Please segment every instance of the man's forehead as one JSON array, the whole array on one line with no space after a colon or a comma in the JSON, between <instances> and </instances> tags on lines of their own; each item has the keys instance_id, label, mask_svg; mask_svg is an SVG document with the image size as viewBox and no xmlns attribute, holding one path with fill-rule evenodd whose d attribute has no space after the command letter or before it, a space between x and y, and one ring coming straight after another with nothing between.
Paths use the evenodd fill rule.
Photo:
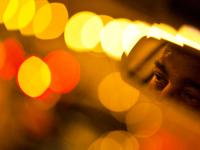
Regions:
<instances>
[{"instance_id":1,"label":"man's forehead","mask_svg":"<svg viewBox=\"0 0 200 150\"><path fill-rule=\"evenodd\" d=\"M200 59L200 51L196 49L186 46L181 47L181 46L171 43L167 43L165 47L164 46L165 56L167 56L173 54L180 56L191 58L196 59Z\"/></svg>"},{"instance_id":2,"label":"man's forehead","mask_svg":"<svg viewBox=\"0 0 200 150\"><path fill-rule=\"evenodd\" d=\"M193 54L190 54L184 51L179 50L181 49L176 49L167 47L166 48L164 51L163 55L157 62L156 67L160 68L166 72L172 78L176 80L185 81L185 80L192 81L197 82L195 83L200 83L200 77L199 79L200 69L200 57ZM162 66L162 68L160 67L158 66ZM162 69L163 68L165 69Z\"/></svg>"}]
</instances>

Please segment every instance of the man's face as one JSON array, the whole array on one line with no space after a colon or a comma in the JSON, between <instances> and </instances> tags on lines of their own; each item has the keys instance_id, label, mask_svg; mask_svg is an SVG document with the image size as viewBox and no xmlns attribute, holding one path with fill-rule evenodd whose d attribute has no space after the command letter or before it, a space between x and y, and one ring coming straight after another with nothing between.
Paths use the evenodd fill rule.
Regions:
<instances>
[{"instance_id":1,"label":"man's face","mask_svg":"<svg viewBox=\"0 0 200 150\"><path fill-rule=\"evenodd\" d=\"M195 56L188 54L185 52L167 47L164 52L162 57L158 60L155 63L154 75L151 81L150 82L150 87L154 89L160 96L172 98L172 99L182 103L194 109L200 110L200 75L199 77L200 71L200 57L199 59Z\"/></svg>"}]
</instances>

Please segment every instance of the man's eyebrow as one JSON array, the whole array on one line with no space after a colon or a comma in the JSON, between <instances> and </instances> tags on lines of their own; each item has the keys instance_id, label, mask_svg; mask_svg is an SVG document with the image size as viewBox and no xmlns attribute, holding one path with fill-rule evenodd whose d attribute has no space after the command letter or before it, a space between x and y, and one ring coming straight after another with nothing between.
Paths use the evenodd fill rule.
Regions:
<instances>
[{"instance_id":1,"label":"man's eyebrow","mask_svg":"<svg viewBox=\"0 0 200 150\"><path fill-rule=\"evenodd\" d=\"M194 81L190 79L185 79L184 82L185 85L188 85L200 90L200 83Z\"/></svg>"},{"instance_id":2,"label":"man's eyebrow","mask_svg":"<svg viewBox=\"0 0 200 150\"><path fill-rule=\"evenodd\" d=\"M156 61L155 62L155 66L160 69L160 70L166 74L168 74L166 68L164 64L163 64L158 60Z\"/></svg>"}]
</instances>

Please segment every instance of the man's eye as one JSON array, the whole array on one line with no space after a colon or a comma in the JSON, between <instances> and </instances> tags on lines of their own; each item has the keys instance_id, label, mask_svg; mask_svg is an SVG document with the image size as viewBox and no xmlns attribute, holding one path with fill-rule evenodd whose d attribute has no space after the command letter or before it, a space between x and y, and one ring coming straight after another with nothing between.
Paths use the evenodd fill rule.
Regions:
<instances>
[{"instance_id":1,"label":"man's eye","mask_svg":"<svg viewBox=\"0 0 200 150\"><path fill-rule=\"evenodd\" d=\"M195 95L188 91L184 91L181 96L183 96L181 97L185 100L183 101L186 102L189 106L196 107L198 106L199 108L200 104L200 98L196 97Z\"/></svg>"},{"instance_id":2,"label":"man's eye","mask_svg":"<svg viewBox=\"0 0 200 150\"><path fill-rule=\"evenodd\" d=\"M165 76L160 73L156 71L154 71L154 75L155 79L154 82L155 80L155 84L158 90L159 88L161 90L162 89L167 85L168 81L165 77L163 77Z\"/></svg>"},{"instance_id":3,"label":"man's eye","mask_svg":"<svg viewBox=\"0 0 200 150\"><path fill-rule=\"evenodd\" d=\"M184 89L181 94L182 98L183 98L185 103L187 103L187 105L194 107L200 107L200 98L196 91L187 89Z\"/></svg>"}]
</instances>

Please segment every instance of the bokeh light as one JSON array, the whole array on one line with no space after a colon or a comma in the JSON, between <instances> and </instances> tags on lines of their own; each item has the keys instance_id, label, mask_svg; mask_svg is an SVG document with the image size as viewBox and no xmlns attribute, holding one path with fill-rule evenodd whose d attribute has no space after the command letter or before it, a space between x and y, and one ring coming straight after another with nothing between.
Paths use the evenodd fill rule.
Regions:
<instances>
[{"instance_id":1,"label":"bokeh light","mask_svg":"<svg viewBox=\"0 0 200 150\"><path fill-rule=\"evenodd\" d=\"M8 31L9 30L17 30L18 28L18 18L20 11L24 4L26 5L27 0L17 0L18 2L17 9L13 16L9 19L4 20L4 23ZM14 10L9 9L11 10L8 11L12 14L11 12ZM12 9L13 9L14 6L12 6ZM26 14L28 17L27 11ZM23 13L22 15L24 15Z\"/></svg>"},{"instance_id":2,"label":"bokeh light","mask_svg":"<svg viewBox=\"0 0 200 150\"><path fill-rule=\"evenodd\" d=\"M111 150L109 149L122 150L123 149L122 145L119 144L121 143L119 143L113 139L108 138L104 138L102 141L101 145L100 146L100 150Z\"/></svg>"},{"instance_id":3,"label":"bokeh light","mask_svg":"<svg viewBox=\"0 0 200 150\"><path fill-rule=\"evenodd\" d=\"M141 102L136 105L127 113L126 118L126 123L128 130L129 131L135 135L137 137L142 137L142 138L151 136L157 132L160 128L162 123L162 113L159 107L151 103L145 102Z\"/></svg>"},{"instance_id":4,"label":"bokeh light","mask_svg":"<svg viewBox=\"0 0 200 150\"><path fill-rule=\"evenodd\" d=\"M93 142L89 147L88 150L100 150L101 143L103 139L103 135L102 137L100 137Z\"/></svg>"},{"instance_id":5,"label":"bokeh light","mask_svg":"<svg viewBox=\"0 0 200 150\"><path fill-rule=\"evenodd\" d=\"M147 37L151 37L161 40L159 39L163 39L169 41L178 45L183 46L183 43L179 40L176 38L177 31L172 27L168 25L163 23L158 24L154 23L156 24L153 24L151 28L149 30L147 34Z\"/></svg>"},{"instance_id":6,"label":"bokeh light","mask_svg":"<svg viewBox=\"0 0 200 150\"><path fill-rule=\"evenodd\" d=\"M45 4L37 10L37 11L34 18L33 23L33 30L35 35L41 34L49 25L52 19L52 14L51 5L48 3Z\"/></svg>"},{"instance_id":7,"label":"bokeh light","mask_svg":"<svg viewBox=\"0 0 200 150\"><path fill-rule=\"evenodd\" d=\"M124 50L127 55L128 55L137 42L143 37L145 36L150 27L147 23L140 21L134 21L133 23L127 26L122 35L122 45Z\"/></svg>"},{"instance_id":8,"label":"bokeh light","mask_svg":"<svg viewBox=\"0 0 200 150\"><path fill-rule=\"evenodd\" d=\"M25 57L25 53L21 44L16 40L12 38L10 38L3 41L3 46L5 50L5 58L4 65L1 67L0 72L0 77L6 80L10 80L11 79L17 75L17 71L21 63L24 61Z\"/></svg>"},{"instance_id":9,"label":"bokeh light","mask_svg":"<svg viewBox=\"0 0 200 150\"><path fill-rule=\"evenodd\" d=\"M18 83L22 91L26 94L31 97L38 97L42 95L49 87L51 82L51 73L49 68L40 58L33 56L24 61L21 65L19 69L17 79L18 79Z\"/></svg>"},{"instance_id":10,"label":"bokeh light","mask_svg":"<svg viewBox=\"0 0 200 150\"><path fill-rule=\"evenodd\" d=\"M119 60L120 60L122 55L124 51L122 41L122 36L125 29L130 23L130 21L126 19L115 19L106 24L106 25L102 31L101 34L101 44L104 51L107 55L114 59Z\"/></svg>"},{"instance_id":11,"label":"bokeh light","mask_svg":"<svg viewBox=\"0 0 200 150\"><path fill-rule=\"evenodd\" d=\"M177 38L178 39L184 43L186 45L197 49L200 50L200 30L197 29L191 26L187 25L183 25L178 31Z\"/></svg>"},{"instance_id":12,"label":"bokeh light","mask_svg":"<svg viewBox=\"0 0 200 150\"><path fill-rule=\"evenodd\" d=\"M191 145L189 146L185 143L188 143L181 138L183 137L178 137L177 134L174 133L166 129L163 129L159 131L154 135L148 138L144 138L140 140L141 150L147 150L145 149L152 150L182 150L186 150L191 149Z\"/></svg>"},{"instance_id":13,"label":"bokeh light","mask_svg":"<svg viewBox=\"0 0 200 150\"><path fill-rule=\"evenodd\" d=\"M147 31L148 31L149 27L149 25L140 21L136 21L132 23L126 27L122 35L122 45L123 49L127 55L128 55L137 42L143 37L145 36Z\"/></svg>"},{"instance_id":14,"label":"bokeh light","mask_svg":"<svg viewBox=\"0 0 200 150\"><path fill-rule=\"evenodd\" d=\"M0 42L0 71L3 66L4 66L6 58L6 53L5 55L6 52L4 46L2 42Z\"/></svg>"},{"instance_id":15,"label":"bokeh light","mask_svg":"<svg viewBox=\"0 0 200 150\"><path fill-rule=\"evenodd\" d=\"M87 20L87 21L83 26L81 36L81 41L83 45L86 49L94 49L96 47L99 42L100 44L100 32L102 31L103 27L103 23L101 19L101 18L97 15L93 17Z\"/></svg>"},{"instance_id":16,"label":"bokeh light","mask_svg":"<svg viewBox=\"0 0 200 150\"><path fill-rule=\"evenodd\" d=\"M117 131L112 131L108 133L107 134L100 137L91 144L88 150L108 150L112 149L121 150L139 150L139 143L137 139L131 134L128 132L120 130L115 130Z\"/></svg>"},{"instance_id":17,"label":"bokeh light","mask_svg":"<svg viewBox=\"0 0 200 150\"><path fill-rule=\"evenodd\" d=\"M3 0L5 1L0 1L0 23L3 23L3 16L8 4L10 0Z\"/></svg>"},{"instance_id":18,"label":"bokeh light","mask_svg":"<svg viewBox=\"0 0 200 150\"><path fill-rule=\"evenodd\" d=\"M51 71L52 77L52 81L50 87L51 90L57 93L67 93L73 90L79 82L80 78L80 67L79 63L74 56L67 52L63 50L55 50L57 51L50 52L44 59L45 61L48 65Z\"/></svg>"},{"instance_id":19,"label":"bokeh light","mask_svg":"<svg viewBox=\"0 0 200 150\"><path fill-rule=\"evenodd\" d=\"M60 3L47 3L47 4L41 7L37 12L34 19L33 26L35 36L40 39L54 39L60 36L64 31L68 17L68 13L67 9L64 4Z\"/></svg>"},{"instance_id":20,"label":"bokeh light","mask_svg":"<svg viewBox=\"0 0 200 150\"><path fill-rule=\"evenodd\" d=\"M21 29L27 26L32 20L35 14L36 4L35 5L35 0L27 0L23 5L19 11L19 13L17 17L18 21L17 19L18 22L17 25L18 25L18 29Z\"/></svg>"},{"instance_id":21,"label":"bokeh light","mask_svg":"<svg viewBox=\"0 0 200 150\"><path fill-rule=\"evenodd\" d=\"M68 21L65 28L65 34L64 32L65 41L68 47L73 50L81 52L82 51L88 51L88 49L86 49L82 42L81 34L83 29L83 27L88 20L95 16L96 16L96 14L92 12L86 11L82 11L84 12L80 12L72 16Z\"/></svg>"},{"instance_id":22,"label":"bokeh light","mask_svg":"<svg viewBox=\"0 0 200 150\"><path fill-rule=\"evenodd\" d=\"M20 0L9 0L8 4L3 14L3 21L4 23L8 21L13 18L17 11L19 6Z\"/></svg>"},{"instance_id":23,"label":"bokeh light","mask_svg":"<svg viewBox=\"0 0 200 150\"><path fill-rule=\"evenodd\" d=\"M100 17L103 24L104 27L105 25L110 21L114 19L110 16L106 15L99 15L99 17ZM96 47L92 49L92 52L100 53L104 52L103 51L100 41L99 42ZM98 37L99 35L99 39L102 31L101 29L100 33L97 34L99 34Z\"/></svg>"},{"instance_id":24,"label":"bokeh light","mask_svg":"<svg viewBox=\"0 0 200 150\"><path fill-rule=\"evenodd\" d=\"M20 28L20 33L23 35L27 36L34 35L33 26L33 24L34 18L28 23L30 24L27 24L24 28ZM35 16L37 11L43 6L49 2L46 0L36 0L35 3L35 13L33 17L36 17Z\"/></svg>"},{"instance_id":25,"label":"bokeh light","mask_svg":"<svg viewBox=\"0 0 200 150\"><path fill-rule=\"evenodd\" d=\"M112 111L121 112L126 111L132 107L137 101L140 93L138 90L133 87L132 87L124 81L123 80L121 77L119 72L114 73L110 74L103 79L99 85L98 90L98 96L100 100L100 101L103 105L103 106Z\"/></svg>"},{"instance_id":26,"label":"bokeh light","mask_svg":"<svg viewBox=\"0 0 200 150\"><path fill-rule=\"evenodd\" d=\"M102 144L106 141L108 142L107 145L109 142L106 140L110 139L111 139L117 142L118 143L119 143L123 150L139 150L139 144L137 140L133 135L126 131L118 130L117 131L113 131L109 133L108 134L104 139L103 138ZM119 148L120 147L116 148L119 149ZM102 147L104 146L102 145Z\"/></svg>"},{"instance_id":27,"label":"bokeh light","mask_svg":"<svg viewBox=\"0 0 200 150\"><path fill-rule=\"evenodd\" d=\"M104 26L109 22L114 19L110 16L106 15L99 15L99 17L100 17L102 21Z\"/></svg>"}]
</instances>

